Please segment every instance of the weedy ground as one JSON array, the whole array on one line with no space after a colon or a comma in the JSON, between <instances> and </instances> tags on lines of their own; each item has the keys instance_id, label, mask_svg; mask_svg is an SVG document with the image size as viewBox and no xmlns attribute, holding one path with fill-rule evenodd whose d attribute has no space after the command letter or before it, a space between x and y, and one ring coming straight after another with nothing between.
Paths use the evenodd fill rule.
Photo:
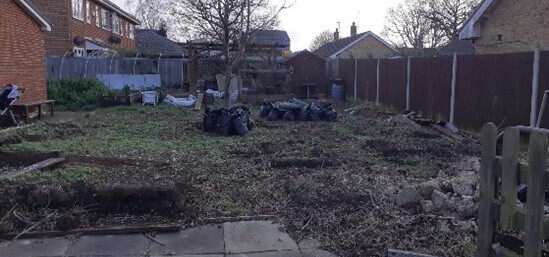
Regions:
<instances>
[{"instance_id":1,"label":"weedy ground","mask_svg":"<svg viewBox=\"0 0 549 257\"><path fill-rule=\"evenodd\" d=\"M106 158L92 165L72 163L54 169L31 173L14 181L0 183L0 217L7 217L0 226L0 233L21 231L55 211L51 218L36 229L51 230L148 223L178 222L191 226L207 223L210 218L269 215L298 240L309 237L321 241L324 248L342 256L385 256L388 247L448 256L465 256L473 251L475 231L439 231L436 218L401 209L394 203L397 192L405 185L419 183L436 177L441 169L450 174L460 171L453 168L464 158L478 155L479 144L472 137L455 140L428 128L418 127L393 119L393 112L363 102L336 106L341 120L336 123L306 123L268 122L254 116L255 128L246 137L221 137L200 132L202 116L200 112L168 106L147 107L137 106L102 109L66 124L39 124L16 132L0 134L0 151L60 151L66 154ZM351 115L342 110L359 105L358 111ZM7 212L14 206L18 217ZM131 158L132 163L116 162ZM258 114L259 107L252 107L253 113ZM0 173L10 168L2 167Z\"/></svg>"}]
</instances>

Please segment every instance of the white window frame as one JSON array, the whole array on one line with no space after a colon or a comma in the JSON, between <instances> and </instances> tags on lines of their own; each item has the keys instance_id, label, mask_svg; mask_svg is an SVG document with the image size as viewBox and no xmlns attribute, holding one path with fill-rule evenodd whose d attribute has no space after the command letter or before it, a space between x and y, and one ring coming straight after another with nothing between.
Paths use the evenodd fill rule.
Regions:
<instances>
[{"instance_id":1,"label":"white window frame","mask_svg":"<svg viewBox=\"0 0 549 257\"><path fill-rule=\"evenodd\" d=\"M72 0L72 12L73 18L83 21L84 19L84 13L83 4L84 0Z\"/></svg>"},{"instance_id":2,"label":"white window frame","mask_svg":"<svg viewBox=\"0 0 549 257\"><path fill-rule=\"evenodd\" d=\"M101 13L100 9L98 5L96 5L95 8L95 22L97 27L101 27Z\"/></svg>"},{"instance_id":3,"label":"white window frame","mask_svg":"<svg viewBox=\"0 0 549 257\"><path fill-rule=\"evenodd\" d=\"M124 37L125 35L125 21L124 19L120 19L120 33L121 37Z\"/></svg>"},{"instance_id":4,"label":"white window frame","mask_svg":"<svg viewBox=\"0 0 549 257\"><path fill-rule=\"evenodd\" d=\"M89 0L87 1L86 2L86 8L85 6L86 14L86 20L88 24L91 24L92 20L91 7L91 2Z\"/></svg>"},{"instance_id":5,"label":"white window frame","mask_svg":"<svg viewBox=\"0 0 549 257\"><path fill-rule=\"evenodd\" d=\"M102 9L101 10L101 15L102 17L101 22L101 26L103 29L110 30L111 28L111 22L110 13L108 10Z\"/></svg>"},{"instance_id":6,"label":"white window frame","mask_svg":"<svg viewBox=\"0 0 549 257\"><path fill-rule=\"evenodd\" d=\"M117 14L117 13L112 12L111 15L112 29L113 33L118 34L120 34L120 20Z\"/></svg>"},{"instance_id":7,"label":"white window frame","mask_svg":"<svg viewBox=\"0 0 549 257\"><path fill-rule=\"evenodd\" d=\"M134 24L130 24L130 27L129 34L128 38L133 40L134 38L135 27Z\"/></svg>"}]
</instances>

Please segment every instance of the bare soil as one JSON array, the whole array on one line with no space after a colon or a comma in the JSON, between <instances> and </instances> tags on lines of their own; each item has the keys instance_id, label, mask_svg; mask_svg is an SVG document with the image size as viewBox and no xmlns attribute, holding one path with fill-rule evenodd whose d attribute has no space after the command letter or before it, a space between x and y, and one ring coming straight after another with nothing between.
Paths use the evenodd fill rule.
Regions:
<instances>
[{"instance_id":1,"label":"bare soil","mask_svg":"<svg viewBox=\"0 0 549 257\"><path fill-rule=\"evenodd\" d=\"M450 223L450 231L440 231L440 218L398 208L395 203L396 193L406 185L419 183L435 178L441 170L451 175L461 172L459 164L462 160L478 156L479 145L473 137L465 136L457 140L425 127L419 128L392 119L393 112L367 104L354 116L341 111L350 105L338 106L342 119L337 123L296 123L272 122L256 119L256 129L247 136L226 138L204 134L199 129L201 113L170 107L120 107L102 110L69 123L43 125L0 136L0 151L60 151L67 155L88 156L85 160L74 160L59 168L33 173L11 182L1 182L0 188L0 233L19 232L54 213L38 230L65 230L77 228L179 222L185 226L196 226L214 218L271 215L296 239L313 238L321 241L323 247L341 256L385 256L388 247L447 256L467 256L474 248L475 229L463 230Z\"/></svg>"}]
</instances>

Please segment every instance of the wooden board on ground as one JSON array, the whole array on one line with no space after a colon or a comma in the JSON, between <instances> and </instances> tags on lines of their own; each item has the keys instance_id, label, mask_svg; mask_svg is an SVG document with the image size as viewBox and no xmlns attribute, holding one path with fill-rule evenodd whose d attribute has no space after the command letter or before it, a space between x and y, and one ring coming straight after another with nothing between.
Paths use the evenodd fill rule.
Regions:
<instances>
[{"instance_id":1,"label":"wooden board on ground","mask_svg":"<svg viewBox=\"0 0 549 257\"><path fill-rule=\"evenodd\" d=\"M35 171L47 168L61 163L65 161L65 159L63 158L51 158L24 168L20 170L0 176L0 180L11 180L19 176Z\"/></svg>"},{"instance_id":2,"label":"wooden board on ground","mask_svg":"<svg viewBox=\"0 0 549 257\"><path fill-rule=\"evenodd\" d=\"M202 109L202 104L204 99L204 95L203 93L199 93L198 96L194 109L198 111Z\"/></svg>"},{"instance_id":3,"label":"wooden board on ground","mask_svg":"<svg viewBox=\"0 0 549 257\"><path fill-rule=\"evenodd\" d=\"M58 237L64 237L70 235L91 235L114 234L123 234L146 233L157 232L155 233L176 232L181 230L181 225L177 224L168 224L164 225L149 225L131 226L119 227L97 228L78 229L74 230L64 231L54 231L36 232L32 232L26 233L20 236L19 239L41 238ZM0 239L11 240L19 234L17 233L9 233L9 234L0 235Z\"/></svg>"}]
</instances>

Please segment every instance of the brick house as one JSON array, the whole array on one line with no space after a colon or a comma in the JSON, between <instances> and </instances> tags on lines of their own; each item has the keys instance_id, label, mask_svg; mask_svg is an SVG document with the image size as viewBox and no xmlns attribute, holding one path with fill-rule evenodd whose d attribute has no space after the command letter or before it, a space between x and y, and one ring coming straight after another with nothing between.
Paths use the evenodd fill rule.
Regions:
<instances>
[{"instance_id":1,"label":"brick house","mask_svg":"<svg viewBox=\"0 0 549 257\"><path fill-rule=\"evenodd\" d=\"M47 55L63 55L68 52L72 52L76 56L86 56L100 50L108 48L119 48L136 49L135 34L135 26L140 24L139 20L116 5L108 0L32 0L44 13L51 20L53 28L51 32L46 33L46 49Z\"/></svg>"},{"instance_id":2,"label":"brick house","mask_svg":"<svg viewBox=\"0 0 549 257\"><path fill-rule=\"evenodd\" d=\"M389 57L398 54L398 50L386 41L371 31L357 34L357 27L354 22L351 28L351 36L346 38L339 38L339 33L338 29L334 34L334 41L326 44L322 46L313 53L324 58L327 60L327 71L329 77L338 77L338 59L354 59L377 58Z\"/></svg>"},{"instance_id":3,"label":"brick house","mask_svg":"<svg viewBox=\"0 0 549 257\"><path fill-rule=\"evenodd\" d=\"M0 18L0 86L12 83L24 88L25 90L20 102L30 102L43 100L47 99L44 41L44 34L52 29L52 25L49 22L29 0L0 0L0 4L2 11Z\"/></svg>"},{"instance_id":4,"label":"brick house","mask_svg":"<svg viewBox=\"0 0 549 257\"><path fill-rule=\"evenodd\" d=\"M475 10L466 22L459 34L460 39L465 40L473 40L477 54L488 54L532 51L538 48L549 50L549 5L548 1L532 0L513 1L509 0L484 0Z\"/></svg>"}]
</instances>

